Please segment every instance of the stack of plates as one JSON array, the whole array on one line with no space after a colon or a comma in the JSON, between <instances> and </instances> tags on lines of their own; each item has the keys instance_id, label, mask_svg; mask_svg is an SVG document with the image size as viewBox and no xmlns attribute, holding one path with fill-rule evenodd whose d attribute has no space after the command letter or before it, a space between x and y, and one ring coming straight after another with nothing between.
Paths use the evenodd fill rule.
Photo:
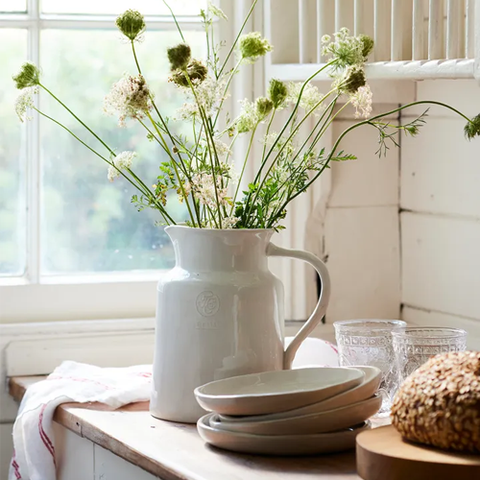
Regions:
<instances>
[{"instance_id":1,"label":"stack of plates","mask_svg":"<svg viewBox=\"0 0 480 480\"><path fill-rule=\"evenodd\" d=\"M380 382L381 372L377 367L362 367L347 368L305 368L239 376L212 382L197 388L195 393L198 403L206 410L211 412L200 419L197 424L199 434L206 442L221 448L238 452L273 455L300 455L339 452L355 447L355 435L371 427L367 419L379 410L382 400L380 396L375 394Z\"/></svg>"}]
</instances>

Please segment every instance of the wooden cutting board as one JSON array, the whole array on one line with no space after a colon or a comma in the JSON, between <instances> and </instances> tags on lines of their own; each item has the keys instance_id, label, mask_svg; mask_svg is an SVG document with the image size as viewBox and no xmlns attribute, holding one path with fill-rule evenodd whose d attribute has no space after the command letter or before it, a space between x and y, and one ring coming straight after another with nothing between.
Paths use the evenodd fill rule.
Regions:
<instances>
[{"instance_id":1,"label":"wooden cutting board","mask_svg":"<svg viewBox=\"0 0 480 480\"><path fill-rule=\"evenodd\" d=\"M357 472L365 480L480 480L480 455L465 455L447 452L438 449L422 446L404 441L399 433L391 426L386 426L364 432L357 436Z\"/></svg>"}]
</instances>

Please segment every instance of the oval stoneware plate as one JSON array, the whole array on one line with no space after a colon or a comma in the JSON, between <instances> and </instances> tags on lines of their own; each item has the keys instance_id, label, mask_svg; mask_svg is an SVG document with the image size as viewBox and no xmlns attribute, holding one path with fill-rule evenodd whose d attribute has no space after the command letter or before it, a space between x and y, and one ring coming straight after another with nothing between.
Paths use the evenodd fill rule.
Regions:
<instances>
[{"instance_id":1,"label":"oval stoneware plate","mask_svg":"<svg viewBox=\"0 0 480 480\"><path fill-rule=\"evenodd\" d=\"M229 422L221 419L218 415L214 414L209 419L211 427L221 430L225 430L260 435L299 435L331 432L344 429L354 425L360 424L378 412L382 403L382 397L378 395L354 404L345 406L337 409L306 415L274 420L260 421Z\"/></svg>"},{"instance_id":2,"label":"oval stoneware plate","mask_svg":"<svg viewBox=\"0 0 480 480\"><path fill-rule=\"evenodd\" d=\"M276 420L324 412L363 401L373 396L378 389L381 379L382 371L376 367L372 366L355 366L354 368L364 371L365 375L363 382L359 385L351 389L322 401L303 407L283 412L262 415L242 416L218 415L222 421L235 422L261 421Z\"/></svg>"},{"instance_id":3,"label":"oval stoneware plate","mask_svg":"<svg viewBox=\"0 0 480 480\"><path fill-rule=\"evenodd\" d=\"M198 402L205 410L227 415L256 415L286 411L319 402L360 385L363 381L365 374L362 370L351 368L305 368L301 369L274 371L238 376L212 382L196 388L194 392Z\"/></svg>"},{"instance_id":4,"label":"oval stoneware plate","mask_svg":"<svg viewBox=\"0 0 480 480\"><path fill-rule=\"evenodd\" d=\"M339 452L354 448L356 436L361 432L370 429L370 423L367 422L345 430L325 434L303 435L281 435L275 436L246 434L215 429L209 425L209 419L213 414L208 414L200 419L197 423L197 429L202 439L206 442L219 448L237 452L253 454L286 456L295 455L312 455Z\"/></svg>"}]
</instances>

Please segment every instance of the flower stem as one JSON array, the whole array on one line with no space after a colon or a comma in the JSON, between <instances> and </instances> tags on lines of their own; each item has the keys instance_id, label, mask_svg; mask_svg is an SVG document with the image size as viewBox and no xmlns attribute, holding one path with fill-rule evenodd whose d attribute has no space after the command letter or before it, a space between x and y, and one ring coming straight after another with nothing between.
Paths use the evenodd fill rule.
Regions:
<instances>
[{"instance_id":1,"label":"flower stem","mask_svg":"<svg viewBox=\"0 0 480 480\"><path fill-rule=\"evenodd\" d=\"M237 70L240 65L242 61L242 59L240 59L232 71L227 82L226 86L224 90L224 93L219 106L218 107L217 113L214 122L214 126L216 126L218 120L220 115L220 112L223 106L227 94L234 76L236 74Z\"/></svg>"},{"instance_id":2,"label":"flower stem","mask_svg":"<svg viewBox=\"0 0 480 480\"><path fill-rule=\"evenodd\" d=\"M134 42L132 39L131 44L132 50L136 66L139 74L142 75L142 73L137 56L135 48Z\"/></svg>"},{"instance_id":3,"label":"flower stem","mask_svg":"<svg viewBox=\"0 0 480 480\"><path fill-rule=\"evenodd\" d=\"M230 216L232 215L235 207L236 198L237 198L246 167L251 149L253 144L254 137L257 127L258 129L258 124L257 124L252 131L252 132L247 150L245 158L239 179L237 185L233 199L232 210L231 208Z\"/></svg>"},{"instance_id":4,"label":"flower stem","mask_svg":"<svg viewBox=\"0 0 480 480\"><path fill-rule=\"evenodd\" d=\"M158 135L161 140L161 144L165 152L169 155L179 183L190 217L192 221L192 225L195 227L195 219L192 213L182 180L178 171L177 164L173 157L159 128L149 112L147 110L147 115ZM176 146L176 143L156 105L152 94L150 94L150 99L155 110L160 119L163 126L173 145ZM136 52L134 41L132 39L131 44L132 50L137 69L140 75L142 74L141 69ZM186 169L183 159L180 153L178 153L178 157L187 178ZM174 16L169 4L164 0L164 3ZM174 17L176 23L182 36L181 31ZM198 213L196 209L196 214L198 220ZM199 225L200 229L201 225Z\"/></svg>"},{"instance_id":5,"label":"flower stem","mask_svg":"<svg viewBox=\"0 0 480 480\"><path fill-rule=\"evenodd\" d=\"M153 195L149 192L147 187L141 181L141 185L145 188L141 188L136 184L120 169L116 165L97 152L91 147L82 140L69 129L65 126L55 119L46 114L35 107L33 107L39 114L50 120L64 129L78 141L93 153L104 161L110 166L116 169L119 173L122 176L133 186L143 194L150 198L156 206L159 211L168 225L170 220L171 224L175 224L175 222L168 214L163 207L159 205ZM138 179L134 172L128 169L129 173L136 179Z\"/></svg>"},{"instance_id":6,"label":"flower stem","mask_svg":"<svg viewBox=\"0 0 480 480\"><path fill-rule=\"evenodd\" d=\"M265 139L263 149L261 159L262 159L262 163L263 165L263 160L265 157L266 150L267 146L267 140L274 118L275 115L277 110L275 107L268 123L265 135Z\"/></svg>"},{"instance_id":7,"label":"flower stem","mask_svg":"<svg viewBox=\"0 0 480 480\"><path fill-rule=\"evenodd\" d=\"M195 228L195 219L191 210L181 177L176 163L172 157L171 162L175 171L179 184L183 196L193 225ZM159 129L154 120L149 112L147 112L147 115L155 129L160 138L163 142L167 150L169 149Z\"/></svg>"},{"instance_id":8,"label":"flower stem","mask_svg":"<svg viewBox=\"0 0 480 480\"><path fill-rule=\"evenodd\" d=\"M220 204L219 200L217 183L216 179L215 166L213 157L209 142L211 141L212 147L214 151L215 157L215 163L219 164L218 157L215 147L212 133L209 127L209 123L204 110L199 100L193 84L192 83L187 71L184 69L184 73L194 97L198 108L207 139L207 144L210 161L211 165L213 182L214 186L215 195L217 206L217 211L219 219L220 224L219 228L222 228L222 220Z\"/></svg>"},{"instance_id":9,"label":"flower stem","mask_svg":"<svg viewBox=\"0 0 480 480\"><path fill-rule=\"evenodd\" d=\"M342 139L351 131L363 125L367 125L371 122L404 110L416 105L437 105L448 109L452 111L468 121L471 122L471 120L458 110L448 105L441 102L423 100L425 101L418 101L403 105L387 112L385 112L355 124L349 127L345 130L342 133L337 139L325 163L322 168L305 186L286 201L278 211L283 211L287 205L299 195L308 189L311 184L319 177L328 166L329 163Z\"/></svg>"},{"instance_id":10,"label":"flower stem","mask_svg":"<svg viewBox=\"0 0 480 480\"><path fill-rule=\"evenodd\" d=\"M299 150L295 156L292 160L292 164L297 159L303 149L306 145L309 140L313 135L324 119L326 115L330 115L333 110L338 99L340 95L337 95L330 103L324 112L315 125L310 134L302 145ZM290 177L285 180L275 191L275 195L279 193L287 183L290 183L292 178L304 167L304 162L301 162L293 171ZM310 146L305 154L307 156L315 147L322 136L326 129L324 125L315 136L315 137Z\"/></svg>"},{"instance_id":11,"label":"flower stem","mask_svg":"<svg viewBox=\"0 0 480 480\"><path fill-rule=\"evenodd\" d=\"M170 12L172 17L173 18L178 31L181 37L183 42L185 43L185 39L183 33L175 15L172 9L166 0L163 0L163 2Z\"/></svg>"},{"instance_id":12,"label":"flower stem","mask_svg":"<svg viewBox=\"0 0 480 480\"><path fill-rule=\"evenodd\" d=\"M114 151L94 132L69 108L57 97L48 89L42 84L39 83L40 88L41 87L48 93L61 105L86 129L109 151L109 153L114 155Z\"/></svg>"},{"instance_id":13,"label":"flower stem","mask_svg":"<svg viewBox=\"0 0 480 480\"><path fill-rule=\"evenodd\" d=\"M260 192L268 177L268 176L276 164L281 154L290 140L294 137L302 125L310 116L335 89L333 89L321 98L323 99L318 102L307 112L302 120L297 124L288 137L269 166L263 178L256 189L253 199L250 201L251 198L250 193L247 199L249 206L247 213L247 217L248 219ZM262 162L262 164L255 178L254 184L260 179L260 176L269 154ZM281 135L285 129L285 126L281 133L277 137L277 142ZM296 106L298 106L302 91L301 92Z\"/></svg>"},{"instance_id":14,"label":"flower stem","mask_svg":"<svg viewBox=\"0 0 480 480\"><path fill-rule=\"evenodd\" d=\"M150 100L154 109L158 116L165 132L168 136L173 146L177 146L177 142L176 142L174 137L171 133L164 119L156 105L152 94L150 92ZM134 41L131 41L131 45L134 58L137 69L140 75L142 75L141 69L136 52ZM150 118L159 134L164 142L166 150L173 162L174 161L166 143L160 133L158 127L154 121ZM184 161L179 151L177 155L181 164L184 165ZM169 9L171 8L166 4Z\"/></svg>"},{"instance_id":15,"label":"flower stem","mask_svg":"<svg viewBox=\"0 0 480 480\"><path fill-rule=\"evenodd\" d=\"M255 177L254 182L255 184L260 178L261 172L269 157L274 150L279 140L285 131L297 112L300 104L300 101L306 86L312 79L324 70L325 70L335 63L332 61L323 66L315 72L308 78L303 83L299 93L297 101L289 117L277 137L276 141L271 146L267 155L263 160L260 168ZM332 89L328 94L324 96L322 100L328 97L328 96L335 89Z\"/></svg>"},{"instance_id":16,"label":"flower stem","mask_svg":"<svg viewBox=\"0 0 480 480\"><path fill-rule=\"evenodd\" d=\"M258 1L259 0L254 0L251 7L248 12L245 18L243 23L240 28L236 37L227 55L219 72L217 76L217 80L220 77L226 67L229 60L232 54L247 23L253 12Z\"/></svg>"}]
</instances>

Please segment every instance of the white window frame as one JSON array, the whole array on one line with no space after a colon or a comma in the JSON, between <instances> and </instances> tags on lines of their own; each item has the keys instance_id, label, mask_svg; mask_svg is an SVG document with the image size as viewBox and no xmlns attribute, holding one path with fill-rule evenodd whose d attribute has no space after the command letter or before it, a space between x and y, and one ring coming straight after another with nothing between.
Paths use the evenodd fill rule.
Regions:
<instances>
[{"instance_id":1,"label":"white window frame","mask_svg":"<svg viewBox=\"0 0 480 480\"><path fill-rule=\"evenodd\" d=\"M40 272L40 223L41 219L40 190L40 140L37 114L27 125L27 158L25 187L27 196L27 238L26 273L20 277L0 277L0 323L33 322L92 319L150 317L154 315L156 298L156 284L164 271L121 272L86 275L64 275L41 277ZM28 60L40 65L40 31L47 28L76 29L106 29L115 30L115 15L62 15L42 14L40 10L40 0L27 0L27 13L0 14L0 28L22 28L28 30ZM233 41L233 35L238 23L235 19L236 7L249 1L230 2L226 0L219 0L221 6L230 18L230 22L219 22L219 36L229 42ZM177 30L174 21L163 16L146 16L148 30ZM181 25L191 29L201 30L202 26L197 17L183 17ZM242 78L245 90L251 89L248 84L253 79ZM132 209L132 216L137 213Z\"/></svg>"}]
</instances>

